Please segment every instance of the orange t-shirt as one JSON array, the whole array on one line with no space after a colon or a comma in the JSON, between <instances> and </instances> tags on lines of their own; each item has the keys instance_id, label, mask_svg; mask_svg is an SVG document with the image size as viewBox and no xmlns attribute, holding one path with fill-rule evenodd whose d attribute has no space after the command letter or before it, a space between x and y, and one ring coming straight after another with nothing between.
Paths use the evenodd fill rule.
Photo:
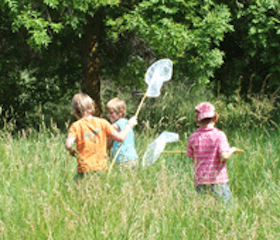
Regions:
<instances>
[{"instance_id":1,"label":"orange t-shirt","mask_svg":"<svg viewBox=\"0 0 280 240\"><path fill-rule=\"evenodd\" d=\"M72 136L76 137L76 142L78 154L77 156L78 168L79 173L94 171L107 171L108 169L107 161L106 157L107 141L107 137L110 137L114 130L113 126L107 121L107 120L95 117L91 117L89 118L83 118L73 123L70 127L68 134Z\"/></svg>"}]
</instances>

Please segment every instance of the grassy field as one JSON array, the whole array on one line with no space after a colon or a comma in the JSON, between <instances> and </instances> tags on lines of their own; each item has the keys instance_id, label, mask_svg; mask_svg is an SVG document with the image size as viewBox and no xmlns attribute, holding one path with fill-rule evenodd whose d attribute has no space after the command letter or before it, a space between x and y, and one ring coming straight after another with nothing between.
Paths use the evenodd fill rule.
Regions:
<instances>
[{"instance_id":1,"label":"grassy field","mask_svg":"<svg viewBox=\"0 0 280 240\"><path fill-rule=\"evenodd\" d=\"M236 130L226 131L231 145L245 149L245 153L237 154L228 160L228 170L234 202L232 206L226 207L208 195L201 199L197 196L193 186L192 162L183 154L174 154L162 153L160 158L152 166L132 171L128 170L122 171L116 167L110 174L91 175L78 185L74 180L76 172L76 164L75 159L69 156L64 148L65 135L59 132L42 130L38 133L34 132L27 137L21 134L17 137L13 137L6 132L0 132L1 181L0 230L0 239L162 239L280 239L280 146L280 129L269 130L262 128L253 130L241 131ZM147 145L156 137L142 133L136 136L138 154L142 157ZM165 150L186 150L187 140L186 134L182 133L180 142L168 144Z\"/></svg>"}]
</instances>

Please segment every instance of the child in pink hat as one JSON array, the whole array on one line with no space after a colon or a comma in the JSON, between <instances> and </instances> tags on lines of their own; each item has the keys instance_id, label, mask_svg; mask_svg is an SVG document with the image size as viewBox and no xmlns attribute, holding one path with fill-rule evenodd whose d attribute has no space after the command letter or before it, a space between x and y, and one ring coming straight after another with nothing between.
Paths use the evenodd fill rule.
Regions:
<instances>
[{"instance_id":1,"label":"child in pink hat","mask_svg":"<svg viewBox=\"0 0 280 240\"><path fill-rule=\"evenodd\" d=\"M232 198L228 182L229 182L226 165L226 160L233 154L239 150L234 147L230 147L226 134L222 131L214 127L219 117L215 110L215 108L210 102L203 102L195 107L195 121L199 124L199 128L190 136L187 149L187 156L193 159L194 167L194 172L195 188L198 193L207 192L213 193L217 198L221 198L225 200L225 202L231 202Z\"/></svg>"}]
</instances>

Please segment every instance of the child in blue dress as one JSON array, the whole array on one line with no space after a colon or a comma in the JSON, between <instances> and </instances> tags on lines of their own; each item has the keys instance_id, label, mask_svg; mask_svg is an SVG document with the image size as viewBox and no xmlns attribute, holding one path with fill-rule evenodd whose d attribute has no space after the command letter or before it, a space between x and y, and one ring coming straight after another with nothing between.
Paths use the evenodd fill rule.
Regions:
<instances>
[{"instance_id":1,"label":"child in blue dress","mask_svg":"<svg viewBox=\"0 0 280 240\"><path fill-rule=\"evenodd\" d=\"M125 140L121 143L115 140L110 144L108 144L112 146L112 154L113 160L117 154L116 163L123 167L134 168L138 166L138 155L135 148L134 135L133 129L132 128ZM128 122L128 119L126 119L126 106L125 102L121 99L117 98L113 98L106 104L106 108L108 119L112 123L114 128L118 131L122 131Z\"/></svg>"}]
</instances>

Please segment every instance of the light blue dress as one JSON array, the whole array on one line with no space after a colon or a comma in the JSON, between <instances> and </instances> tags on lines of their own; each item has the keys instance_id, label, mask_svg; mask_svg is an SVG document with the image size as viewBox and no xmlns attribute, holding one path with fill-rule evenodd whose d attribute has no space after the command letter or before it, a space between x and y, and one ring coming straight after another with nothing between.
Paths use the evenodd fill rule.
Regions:
<instances>
[{"instance_id":1,"label":"light blue dress","mask_svg":"<svg viewBox=\"0 0 280 240\"><path fill-rule=\"evenodd\" d=\"M138 159L138 156L135 148L134 137L134 133L132 128L125 140L121 143L116 141L113 142L112 153L113 158L114 158L117 152L121 145L121 148L116 160L116 163L121 163L131 161ZM129 121L126 119L119 119L113 124L117 124L119 126L120 130L123 130Z\"/></svg>"}]
</instances>

